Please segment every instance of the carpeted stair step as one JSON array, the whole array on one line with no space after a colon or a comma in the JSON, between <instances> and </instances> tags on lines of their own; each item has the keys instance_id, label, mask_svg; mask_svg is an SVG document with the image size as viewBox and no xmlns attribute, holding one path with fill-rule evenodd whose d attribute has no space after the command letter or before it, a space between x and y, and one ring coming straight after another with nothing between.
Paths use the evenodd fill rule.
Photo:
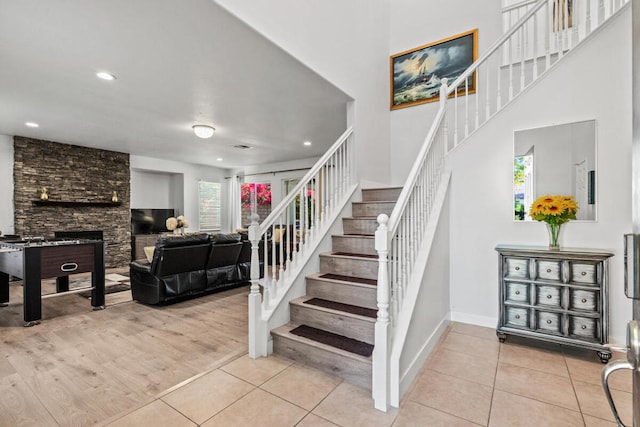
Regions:
<instances>
[{"instance_id":1,"label":"carpeted stair step","mask_svg":"<svg viewBox=\"0 0 640 427\"><path fill-rule=\"evenodd\" d=\"M375 248L375 236L357 235L332 235L332 246L333 252L340 252L373 255L377 255Z\"/></svg>"},{"instance_id":2,"label":"carpeted stair step","mask_svg":"<svg viewBox=\"0 0 640 427\"><path fill-rule=\"evenodd\" d=\"M374 344L375 324L377 314L376 310L308 296L304 296L290 301L290 318L292 323L302 324L367 343Z\"/></svg>"},{"instance_id":3,"label":"carpeted stair step","mask_svg":"<svg viewBox=\"0 0 640 427\"><path fill-rule=\"evenodd\" d=\"M306 276L306 287L308 296L354 305L371 309L377 310L377 281L372 279L355 278L334 274L315 273L311 275Z\"/></svg>"},{"instance_id":4,"label":"carpeted stair step","mask_svg":"<svg viewBox=\"0 0 640 427\"><path fill-rule=\"evenodd\" d=\"M352 277L368 279L377 279L378 271L378 260L377 256L364 255L360 254L332 253L324 253L320 255L320 272Z\"/></svg>"},{"instance_id":5,"label":"carpeted stair step","mask_svg":"<svg viewBox=\"0 0 640 427\"><path fill-rule=\"evenodd\" d=\"M362 201L397 201L402 190L402 187L389 187L387 188L370 188L362 190Z\"/></svg>"},{"instance_id":6,"label":"carpeted stair step","mask_svg":"<svg viewBox=\"0 0 640 427\"><path fill-rule=\"evenodd\" d=\"M354 342L348 338L311 328L305 327L291 332L302 325L292 324L286 324L271 331L273 339L274 353L337 376L348 382L371 390L372 366L372 358L339 348L344 347L352 350L356 349L368 352L373 349L370 344Z\"/></svg>"},{"instance_id":7,"label":"carpeted stair step","mask_svg":"<svg viewBox=\"0 0 640 427\"><path fill-rule=\"evenodd\" d=\"M343 233L346 235L368 235L373 236L378 226L377 217L345 217L342 218L343 224Z\"/></svg>"},{"instance_id":8,"label":"carpeted stair step","mask_svg":"<svg viewBox=\"0 0 640 427\"><path fill-rule=\"evenodd\" d=\"M390 215L395 205L396 201L374 201L372 202L356 202L352 203L352 213L353 217L373 217L377 218L377 216L383 213L389 215Z\"/></svg>"}]
</instances>

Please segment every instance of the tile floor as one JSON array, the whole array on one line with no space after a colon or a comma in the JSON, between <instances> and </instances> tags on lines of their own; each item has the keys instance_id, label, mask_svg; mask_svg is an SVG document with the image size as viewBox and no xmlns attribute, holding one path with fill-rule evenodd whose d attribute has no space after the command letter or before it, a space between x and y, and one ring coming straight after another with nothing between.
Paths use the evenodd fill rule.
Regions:
<instances>
[{"instance_id":1,"label":"tile floor","mask_svg":"<svg viewBox=\"0 0 640 427\"><path fill-rule=\"evenodd\" d=\"M601 364L594 353L555 345L536 345L510 336L503 345L497 341L494 330L460 323L451 323L401 402L401 407L385 413L374 410L369 391L351 385L338 378L276 356L254 360L245 355L213 370L202 374L161 394L144 406L103 423L110 427L139 426L345 426L525 426L616 426L600 384ZM624 370L612 374L613 393L624 421L629 422L631 415L631 377Z\"/></svg>"}]
</instances>

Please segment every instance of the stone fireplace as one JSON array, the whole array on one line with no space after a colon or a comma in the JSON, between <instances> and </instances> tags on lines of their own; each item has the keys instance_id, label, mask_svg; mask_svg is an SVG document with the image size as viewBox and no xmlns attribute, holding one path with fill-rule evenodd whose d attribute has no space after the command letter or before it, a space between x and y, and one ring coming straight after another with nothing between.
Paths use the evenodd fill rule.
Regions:
<instances>
[{"instance_id":1,"label":"stone fireplace","mask_svg":"<svg viewBox=\"0 0 640 427\"><path fill-rule=\"evenodd\" d=\"M15 233L24 236L41 236L52 239L58 231L59 237L79 238L101 231L106 244L106 254L105 261L107 268L127 266L131 256L130 217L130 165L129 154L15 136L14 141L14 211ZM41 200L43 186L47 189L48 199ZM114 190L118 201L112 201Z\"/></svg>"}]
</instances>

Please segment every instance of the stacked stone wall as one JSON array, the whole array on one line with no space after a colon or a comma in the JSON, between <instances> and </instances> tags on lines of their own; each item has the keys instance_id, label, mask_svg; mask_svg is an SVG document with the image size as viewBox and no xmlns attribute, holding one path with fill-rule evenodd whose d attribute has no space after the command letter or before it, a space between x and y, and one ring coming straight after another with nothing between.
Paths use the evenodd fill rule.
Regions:
<instances>
[{"instance_id":1,"label":"stacked stone wall","mask_svg":"<svg viewBox=\"0 0 640 427\"><path fill-rule=\"evenodd\" d=\"M41 236L47 238L53 237L55 231L87 231L102 230L106 247L106 268L127 266L131 258L130 193L130 154L14 136L14 177L15 233L24 236ZM40 200L43 186L47 188L48 201L77 202L77 205L54 206L33 204ZM109 205L115 190L119 205ZM103 206L95 204L106 202Z\"/></svg>"}]
</instances>

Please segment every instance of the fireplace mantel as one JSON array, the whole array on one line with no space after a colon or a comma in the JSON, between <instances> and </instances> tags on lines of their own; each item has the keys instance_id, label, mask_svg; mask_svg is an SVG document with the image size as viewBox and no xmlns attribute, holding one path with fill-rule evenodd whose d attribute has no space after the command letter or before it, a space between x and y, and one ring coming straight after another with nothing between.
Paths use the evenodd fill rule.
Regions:
<instances>
[{"instance_id":1,"label":"fireplace mantel","mask_svg":"<svg viewBox=\"0 0 640 427\"><path fill-rule=\"evenodd\" d=\"M32 202L33 206L51 206L74 207L117 207L122 205L122 202L100 201L66 201L44 200L33 200Z\"/></svg>"}]
</instances>

